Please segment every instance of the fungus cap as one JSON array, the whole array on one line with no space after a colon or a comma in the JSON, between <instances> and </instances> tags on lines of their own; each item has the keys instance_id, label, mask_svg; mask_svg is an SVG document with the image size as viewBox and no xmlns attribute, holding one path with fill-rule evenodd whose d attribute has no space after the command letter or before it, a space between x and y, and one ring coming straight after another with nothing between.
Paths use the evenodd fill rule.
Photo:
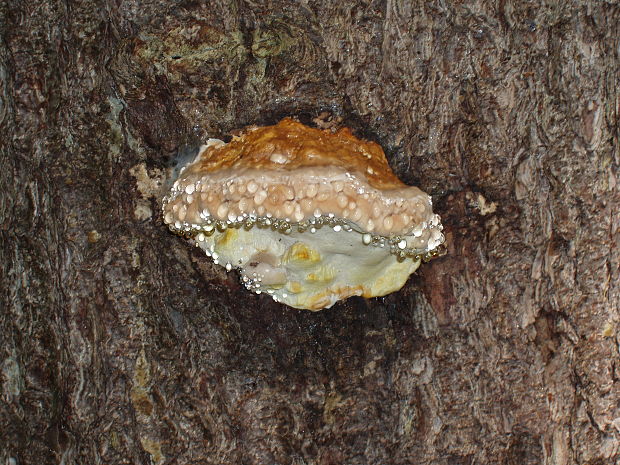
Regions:
<instances>
[{"instance_id":1,"label":"fungus cap","mask_svg":"<svg viewBox=\"0 0 620 465\"><path fill-rule=\"evenodd\" d=\"M376 143L357 139L347 127L336 131L314 129L288 118L273 126L248 128L229 143L210 138L191 163L184 167L163 204L163 221L176 233L192 237L208 256L228 270L239 269L245 287L257 293L266 292L276 300L296 308L319 310L352 295L368 297L381 296L400 289L421 261L436 256L444 240L440 218L432 212L431 198L416 187L404 185L392 172L381 147Z\"/></svg>"}]
</instances>

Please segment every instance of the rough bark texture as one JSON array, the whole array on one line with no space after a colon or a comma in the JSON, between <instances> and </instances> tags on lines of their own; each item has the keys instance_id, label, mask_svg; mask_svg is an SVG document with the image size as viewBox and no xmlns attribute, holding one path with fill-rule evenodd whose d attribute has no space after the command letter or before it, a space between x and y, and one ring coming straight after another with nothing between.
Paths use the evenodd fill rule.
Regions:
<instances>
[{"instance_id":1,"label":"rough bark texture","mask_svg":"<svg viewBox=\"0 0 620 465\"><path fill-rule=\"evenodd\" d=\"M0 342L0 463L15 464L79 463L322 464L620 464L619 328L620 320L619 76L620 8L612 1L318 1L39 0L0 2ZM254 123L272 123L289 114L308 121L325 112L385 147L394 170L405 181L431 193L446 226L449 254L423 267L400 292L380 299L354 298L319 313L292 310L244 290L233 272L228 274L163 226L158 204L174 164L199 141Z\"/></svg>"}]
</instances>

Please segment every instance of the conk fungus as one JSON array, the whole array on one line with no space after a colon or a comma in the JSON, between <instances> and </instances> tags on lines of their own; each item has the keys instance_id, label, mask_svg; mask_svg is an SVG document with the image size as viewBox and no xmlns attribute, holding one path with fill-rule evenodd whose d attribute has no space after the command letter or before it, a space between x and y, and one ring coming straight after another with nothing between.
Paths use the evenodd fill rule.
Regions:
<instances>
[{"instance_id":1,"label":"conk fungus","mask_svg":"<svg viewBox=\"0 0 620 465\"><path fill-rule=\"evenodd\" d=\"M405 185L391 171L381 147L375 143L357 139L347 127L336 131L314 129L288 118L274 126L249 128L228 143L212 138L200 150L193 162L184 167L163 204L163 219L173 232L192 238L216 264L220 264L228 270L239 269L243 284L252 292L269 294L273 299L295 308L317 310L330 307L337 301L355 295L366 297L382 296L400 289L422 261L437 255L444 240L439 216L432 213L430 197L418 188Z\"/></svg>"}]
</instances>

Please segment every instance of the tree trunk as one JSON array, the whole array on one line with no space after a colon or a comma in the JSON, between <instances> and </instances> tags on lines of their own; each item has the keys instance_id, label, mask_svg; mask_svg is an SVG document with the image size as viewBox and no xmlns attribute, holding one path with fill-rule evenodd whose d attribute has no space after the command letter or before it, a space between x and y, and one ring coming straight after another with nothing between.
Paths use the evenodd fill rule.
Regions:
<instances>
[{"instance_id":1,"label":"tree trunk","mask_svg":"<svg viewBox=\"0 0 620 465\"><path fill-rule=\"evenodd\" d=\"M9 1L0 4L0 303L0 463L152 464L620 464L619 328L620 324L619 66L620 6L606 1L495 2L343 1L284 2L125 0ZM352 128L359 136L380 142L399 178L432 194L445 226L449 254L421 267L401 291L379 299L352 298L320 313L294 310L245 291L234 272L228 273L163 226L159 207L174 170L200 142L252 124L273 124L286 115L310 122L318 117Z\"/></svg>"}]
</instances>

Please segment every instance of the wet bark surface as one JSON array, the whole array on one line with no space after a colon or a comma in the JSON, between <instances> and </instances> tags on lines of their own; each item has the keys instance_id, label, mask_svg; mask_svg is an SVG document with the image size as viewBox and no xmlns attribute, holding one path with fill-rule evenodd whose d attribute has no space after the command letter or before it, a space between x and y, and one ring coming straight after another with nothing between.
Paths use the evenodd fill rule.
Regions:
<instances>
[{"instance_id":1,"label":"wet bark surface","mask_svg":"<svg viewBox=\"0 0 620 465\"><path fill-rule=\"evenodd\" d=\"M89 0L25 2L0 2L0 393L0 459L1 463L402 464L608 464L620 462L619 345L619 75L620 9L613 1L499 2L314 1L294 2ZM400 179L430 192L445 226L449 254L422 267L399 292L377 299L354 298L319 313L293 310L245 291L234 272L229 274L165 229L158 211L174 169L206 137L224 137L248 124L271 124L288 115L309 122L322 114L381 144Z\"/></svg>"}]
</instances>

